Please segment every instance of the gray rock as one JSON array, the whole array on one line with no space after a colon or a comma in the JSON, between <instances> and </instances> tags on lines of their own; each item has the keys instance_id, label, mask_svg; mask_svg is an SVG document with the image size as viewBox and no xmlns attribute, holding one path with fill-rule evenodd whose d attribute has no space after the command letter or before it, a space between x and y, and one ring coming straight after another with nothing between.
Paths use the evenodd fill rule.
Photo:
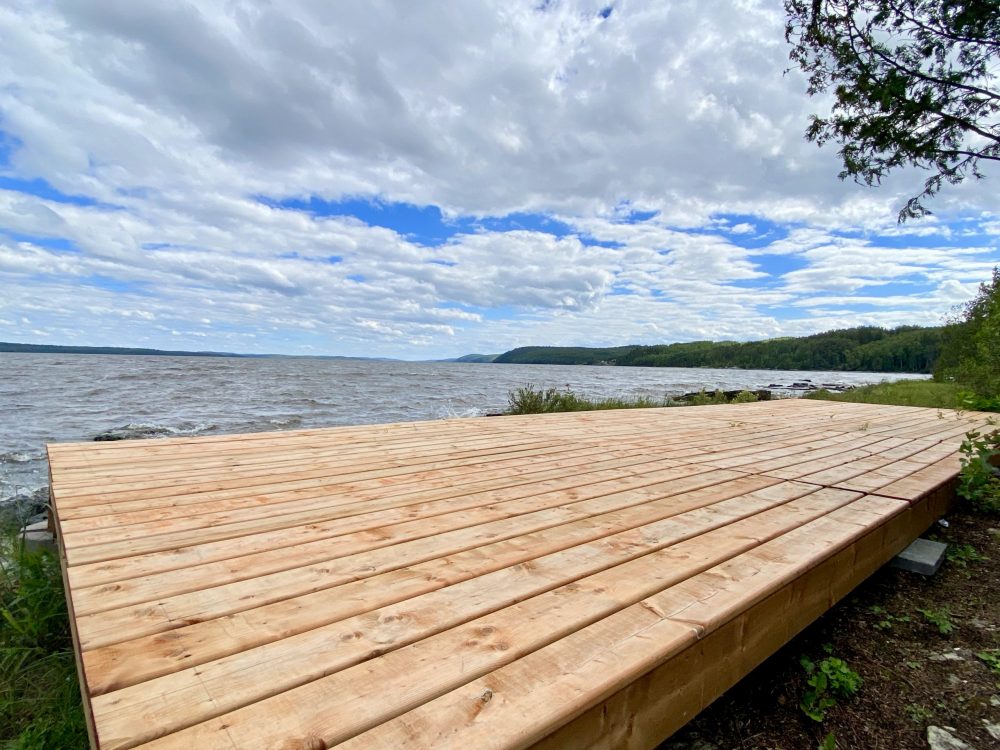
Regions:
<instances>
[{"instance_id":1,"label":"gray rock","mask_svg":"<svg viewBox=\"0 0 1000 750\"><path fill-rule=\"evenodd\" d=\"M1000 723L991 723L984 719L983 718L984 729L995 739L1000 740Z\"/></svg>"},{"instance_id":2,"label":"gray rock","mask_svg":"<svg viewBox=\"0 0 1000 750\"><path fill-rule=\"evenodd\" d=\"M943 728L935 726L928 726L927 731L927 740L931 750L974 750L971 746L953 735L953 734L947 730L952 728Z\"/></svg>"},{"instance_id":3,"label":"gray rock","mask_svg":"<svg viewBox=\"0 0 1000 750\"><path fill-rule=\"evenodd\" d=\"M15 526L20 529L28 522L37 516L43 515L47 510L49 499L49 488L45 486L32 492L23 492L0 504L0 526L8 527Z\"/></svg>"},{"instance_id":4,"label":"gray rock","mask_svg":"<svg viewBox=\"0 0 1000 750\"><path fill-rule=\"evenodd\" d=\"M22 538L25 549L29 551L38 551L45 550L53 553L57 553L58 547L52 534L45 528L27 528L22 533Z\"/></svg>"},{"instance_id":5,"label":"gray rock","mask_svg":"<svg viewBox=\"0 0 1000 750\"><path fill-rule=\"evenodd\" d=\"M158 438L171 436L175 434L171 429L155 425L135 424L128 424L123 426L107 430L96 435L93 440L97 442Z\"/></svg>"},{"instance_id":6,"label":"gray rock","mask_svg":"<svg viewBox=\"0 0 1000 750\"><path fill-rule=\"evenodd\" d=\"M938 654L933 654L929 656L929 660L937 662L954 661L965 661L965 657L962 653L962 649L953 649L955 650L948 651Z\"/></svg>"}]
</instances>

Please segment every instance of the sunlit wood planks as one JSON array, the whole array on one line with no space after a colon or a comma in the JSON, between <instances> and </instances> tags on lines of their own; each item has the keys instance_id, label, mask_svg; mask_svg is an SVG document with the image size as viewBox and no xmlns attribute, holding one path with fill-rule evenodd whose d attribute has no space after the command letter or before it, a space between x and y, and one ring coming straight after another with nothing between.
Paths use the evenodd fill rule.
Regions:
<instances>
[{"instance_id":1,"label":"sunlit wood planks","mask_svg":"<svg viewBox=\"0 0 1000 750\"><path fill-rule=\"evenodd\" d=\"M105 750L169 748L238 748L653 747L918 535L947 505L962 436L987 424L987 415L898 407L789 400L738 405L488 418L169 440L49 445L54 500L84 692L95 746Z\"/></svg>"}]
</instances>

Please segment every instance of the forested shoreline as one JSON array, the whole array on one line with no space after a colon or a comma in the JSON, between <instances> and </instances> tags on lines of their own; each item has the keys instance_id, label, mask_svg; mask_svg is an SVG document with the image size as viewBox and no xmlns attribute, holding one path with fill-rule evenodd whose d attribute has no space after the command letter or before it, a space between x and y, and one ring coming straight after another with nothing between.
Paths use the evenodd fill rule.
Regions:
<instances>
[{"instance_id":1,"label":"forested shoreline","mask_svg":"<svg viewBox=\"0 0 1000 750\"><path fill-rule=\"evenodd\" d=\"M929 327L905 326L891 329L869 326L835 330L803 337L790 337L748 342L720 341L701 341L660 345L637 345L607 348L571 347L522 347L506 352L495 359L495 363L538 364L573 364L660 367L695 367L796 370L825 370L930 373L939 355L948 330L947 326Z\"/></svg>"}]
</instances>

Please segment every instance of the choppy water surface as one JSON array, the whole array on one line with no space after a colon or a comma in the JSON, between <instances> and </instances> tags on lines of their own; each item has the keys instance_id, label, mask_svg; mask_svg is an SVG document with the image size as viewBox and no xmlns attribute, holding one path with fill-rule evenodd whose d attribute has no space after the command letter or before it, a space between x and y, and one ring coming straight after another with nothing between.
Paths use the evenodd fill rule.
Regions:
<instances>
[{"instance_id":1,"label":"choppy water surface","mask_svg":"<svg viewBox=\"0 0 1000 750\"><path fill-rule=\"evenodd\" d=\"M164 435L224 433L471 416L505 408L509 390L529 383L539 387L567 387L587 396L640 395L659 397L704 389L764 388L773 383L787 384L808 379L818 383L858 384L921 376L896 374L750 370L386 362L292 358L261 359L96 355L20 354L0 353L0 498L47 484L43 445L48 442L92 440L96 434L112 430Z\"/></svg>"}]
</instances>

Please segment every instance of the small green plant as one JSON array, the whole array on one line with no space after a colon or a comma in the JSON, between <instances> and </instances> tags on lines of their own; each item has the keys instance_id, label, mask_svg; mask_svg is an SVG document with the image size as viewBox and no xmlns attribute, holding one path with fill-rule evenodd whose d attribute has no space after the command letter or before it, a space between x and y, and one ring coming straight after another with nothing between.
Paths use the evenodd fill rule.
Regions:
<instances>
[{"instance_id":1,"label":"small green plant","mask_svg":"<svg viewBox=\"0 0 1000 750\"><path fill-rule=\"evenodd\" d=\"M719 404L723 404L727 403L727 399L725 395L721 390L717 390L712 394L708 394L704 388L690 398L689 403L696 406L700 405Z\"/></svg>"},{"instance_id":2,"label":"small green plant","mask_svg":"<svg viewBox=\"0 0 1000 750\"><path fill-rule=\"evenodd\" d=\"M988 649L976 654L978 658L984 662L994 674L1000 676L1000 649Z\"/></svg>"},{"instance_id":3,"label":"small green plant","mask_svg":"<svg viewBox=\"0 0 1000 750\"><path fill-rule=\"evenodd\" d=\"M833 732L829 732L818 746L816 750L837 750L838 746L836 740L835 734Z\"/></svg>"},{"instance_id":4,"label":"small green plant","mask_svg":"<svg viewBox=\"0 0 1000 750\"><path fill-rule=\"evenodd\" d=\"M912 618L907 615L898 616L890 613L882 607L877 605L871 607L869 611L873 614L881 618L875 623L874 627L881 631L886 631L891 630L894 624L899 623L906 623L911 622Z\"/></svg>"},{"instance_id":5,"label":"small green plant","mask_svg":"<svg viewBox=\"0 0 1000 750\"><path fill-rule=\"evenodd\" d=\"M911 703L906 706L905 710L909 719L915 723L920 724L925 724L932 718L933 714L930 710L917 704Z\"/></svg>"},{"instance_id":6,"label":"small green plant","mask_svg":"<svg viewBox=\"0 0 1000 750\"><path fill-rule=\"evenodd\" d=\"M940 634L945 635L951 634L954 630L955 626L952 620L949 610L945 608L939 609L922 609L918 608L917 612L922 615L927 622L935 626Z\"/></svg>"},{"instance_id":7,"label":"small green plant","mask_svg":"<svg viewBox=\"0 0 1000 750\"><path fill-rule=\"evenodd\" d=\"M1000 470L995 464L1000 458L1000 432L986 433L970 431L961 445L961 470L959 476L958 494L970 503L975 510L990 514L1000 514Z\"/></svg>"},{"instance_id":8,"label":"small green plant","mask_svg":"<svg viewBox=\"0 0 1000 750\"><path fill-rule=\"evenodd\" d=\"M741 390L732 400L733 403L749 403L758 401L758 397L756 393L748 390Z\"/></svg>"},{"instance_id":9,"label":"small green plant","mask_svg":"<svg viewBox=\"0 0 1000 750\"><path fill-rule=\"evenodd\" d=\"M964 568L968 568L970 564L980 563L989 559L981 554L971 544L963 544L950 546L947 553L947 560L958 567Z\"/></svg>"},{"instance_id":10,"label":"small green plant","mask_svg":"<svg viewBox=\"0 0 1000 750\"><path fill-rule=\"evenodd\" d=\"M810 688L805 691L800 702L800 709L812 720L822 723L828 710L837 704L837 699L854 697L862 685L862 680L858 673L849 668L845 661L837 657L829 656L816 663L806 656L800 658L801 665L808 675L807 684Z\"/></svg>"}]
</instances>

